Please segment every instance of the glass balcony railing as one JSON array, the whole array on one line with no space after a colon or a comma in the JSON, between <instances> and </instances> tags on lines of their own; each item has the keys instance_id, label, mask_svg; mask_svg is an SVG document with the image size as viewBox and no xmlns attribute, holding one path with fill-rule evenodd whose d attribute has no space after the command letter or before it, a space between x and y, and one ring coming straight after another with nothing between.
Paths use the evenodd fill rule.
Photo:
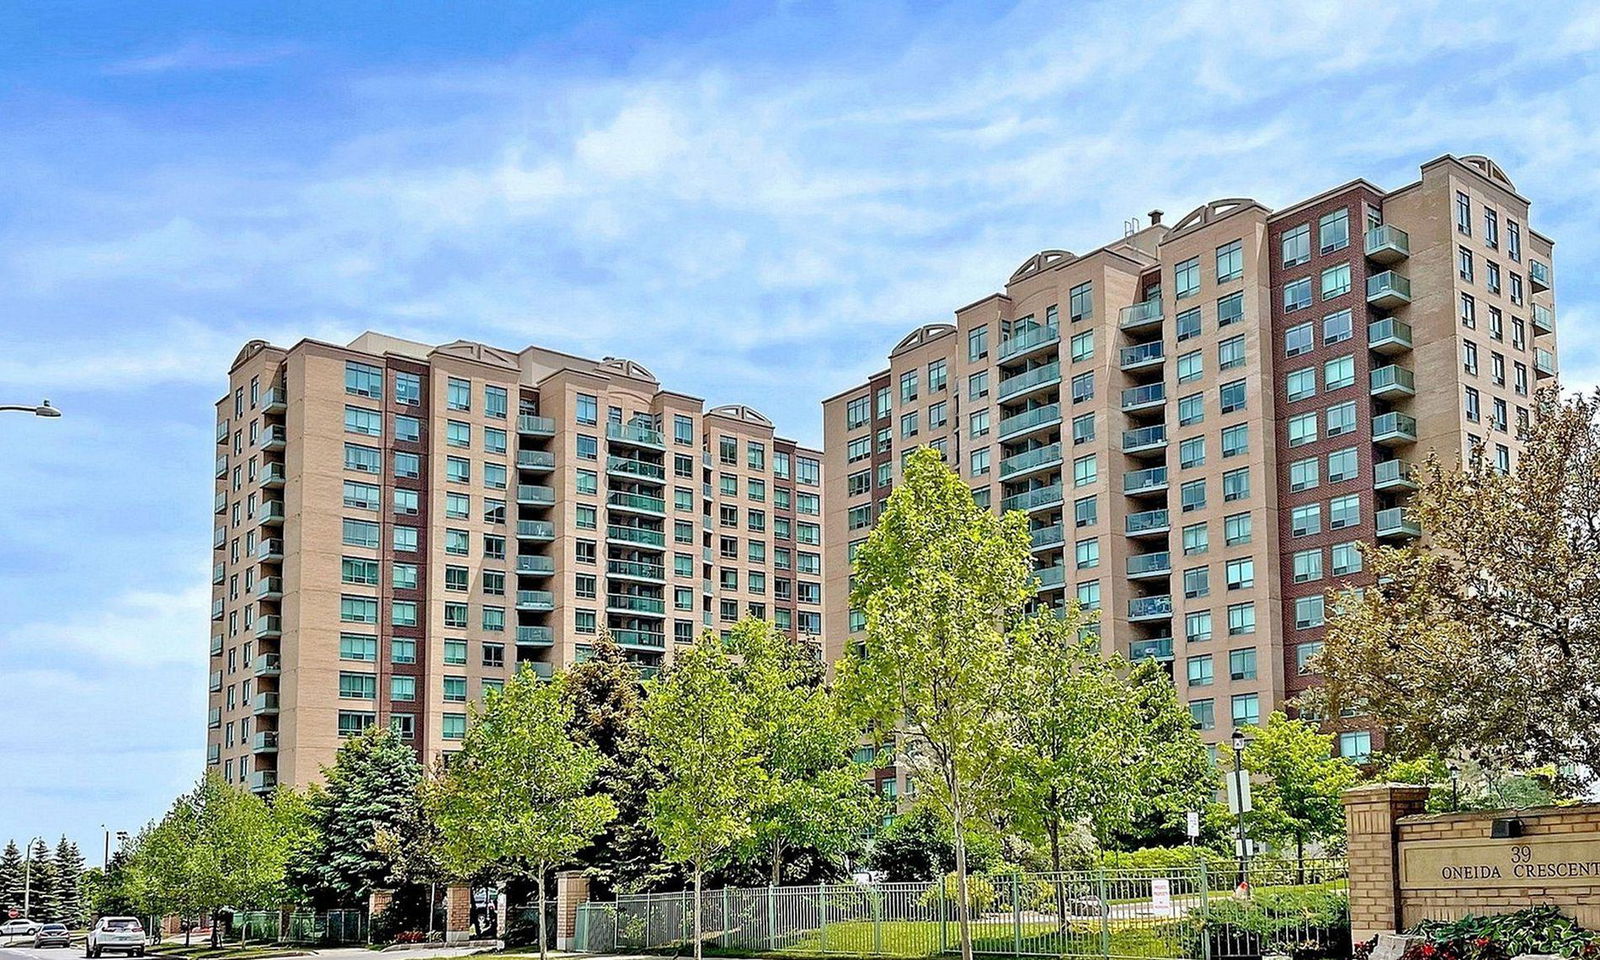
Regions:
<instances>
[{"instance_id":1,"label":"glass balcony railing","mask_svg":"<svg viewBox=\"0 0 1600 960\"><path fill-rule=\"evenodd\" d=\"M1528 267L1528 273L1530 284L1536 293L1551 288L1551 272L1549 266L1538 260L1529 260Z\"/></svg>"},{"instance_id":2,"label":"glass balcony railing","mask_svg":"<svg viewBox=\"0 0 1600 960\"><path fill-rule=\"evenodd\" d=\"M268 500L261 503L258 521L264 524L281 524L285 518L284 503L280 500Z\"/></svg>"},{"instance_id":3,"label":"glass balcony railing","mask_svg":"<svg viewBox=\"0 0 1600 960\"><path fill-rule=\"evenodd\" d=\"M213 601L211 609L211 621L222 620L225 609L225 601L220 599Z\"/></svg>"},{"instance_id":4,"label":"glass balcony railing","mask_svg":"<svg viewBox=\"0 0 1600 960\"><path fill-rule=\"evenodd\" d=\"M1415 418L1397 412L1388 412L1373 418L1373 437L1375 442L1386 444L1413 442L1417 439Z\"/></svg>"},{"instance_id":5,"label":"glass balcony railing","mask_svg":"<svg viewBox=\"0 0 1600 960\"><path fill-rule=\"evenodd\" d=\"M545 451L531 450L520 450L518 454L518 468L526 470L552 470L555 465L555 458L553 453Z\"/></svg>"},{"instance_id":6,"label":"glass balcony railing","mask_svg":"<svg viewBox=\"0 0 1600 960\"><path fill-rule=\"evenodd\" d=\"M268 388L263 394L262 403L265 413L280 413L286 408L286 391L281 385L275 385Z\"/></svg>"},{"instance_id":7,"label":"glass balcony railing","mask_svg":"<svg viewBox=\"0 0 1600 960\"><path fill-rule=\"evenodd\" d=\"M1150 659L1161 661L1169 661L1173 659L1173 638L1168 636L1131 641L1129 649L1129 660L1136 661Z\"/></svg>"},{"instance_id":8,"label":"glass balcony railing","mask_svg":"<svg viewBox=\"0 0 1600 960\"><path fill-rule=\"evenodd\" d=\"M215 464L215 477L222 478L227 474L229 466L229 458L227 454L223 454L216 459Z\"/></svg>"},{"instance_id":9,"label":"glass balcony railing","mask_svg":"<svg viewBox=\"0 0 1600 960\"><path fill-rule=\"evenodd\" d=\"M286 471L283 464L276 462L268 462L263 464L259 478L261 485L268 488L282 487L286 482Z\"/></svg>"},{"instance_id":10,"label":"glass balcony railing","mask_svg":"<svg viewBox=\"0 0 1600 960\"><path fill-rule=\"evenodd\" d=\"M553 609L554 603L553 591L545 590L517 590L516 595L516 607L520 610L547 611Z\"/></svg>"},{"instance_id":11,"label":"glass balcony railing","mask_svg":"<svg viewBox=\"0 0 1600 960\"><path fill-rule=\"evenodd\" d=\"M258 615L254 622L254 632L257 639L281 636L282 628L281 615Z\"/></svg>"},{"instance_id":12,"label":"glass balcony railing","mask_svg":"<svg viewBox=\"0 0 1600 960\"><path fill-rule=\"evenodd\" d=\"M269 425L262 431L259 438L262 449L270 451L283 449L286 444L286 430L283 425Z\"/></svg>"},{"instance_id":13,"label":"glass balcony railing","mask_svg":"<svg viewBox=\"0 0 1600 960\"><path fill-rule=\"evenodd\" d=\"M547 645L553 643L553 629L547 626L529 625L517 626L516 635L516 642L520 645Z\"/></svg>"},{"instance_id":14,"label":"glass balcony railing","mask_svg":"<svg viewBox=\"0 0 1600 960\"><path fill-rule=\"evenodd\" d=\"M551 521L531 520L518 520L517 525L517 535L519 539L542 540L548 540L553 539L555 534L554 525Z\"/></svg>"},{"instance_id":15,"label":"glass balcony railing","mask_svg":"<svg viewBox=\"0 0 1600 960\"><path fill-rule=\"evenodd\" d=\"M1012 455L1003 459L1000 464L1000 476L1004 478L1049 465L1058 464L1062 461L1061 443L1057 442Z\"/></svg>"},{"instance_id":16,"label":"glass balcony railing","mask_svg":"<svg viewBox=\"0 0 1600 960\"><path fill-rule=\"evenodd\" d=\"M1059 589L1064 584L1066 576L1066 569L1064 565L1055 565L1037 569L1033 572L1040 582L1039 589Z\"/></svg>"},{"instance_id":17,"label":"glass balcony railing","mask_svg":"<svg viewBox=\"0 0 1600 960\"><path fill-rule=\"evenodd\" d=\"M607 460L607 469L610 473L656 480L665 480L665 469L664 465L638 459L625 457L609 456Z\"/></svg>"},{"instance_id":18,"label":"glass balcony railing","mask_svg":"<svg viewBox=\"0 0 1600 960\"><path fill-rule=\"evenodd\" d=\"M1124 493L1129 494L1134 494L1165 489L1168 485L1168 475L1166 466L1161 466L1135 471L1131 471L1124 474Z\"/></svg>"},{"instance_id":19,"label":"glass balcony railing","mask_svg":"<svg viewBox=\"0 0 1600 960\"><path fill-rule=\"evenodd\" d=\"M1537 303L1532 305L1532 321L1536 334L1553 334L1555 330L1552 310L1547 306Z\"/></svg>"},{"instance_id":20,"label":"glass balcony railing","mask_svg":"<svg viewBox=\"0 0 1600 960\"><path fill-rule=\"evenodd\" d=\"M1411 302L1411 286L1410 279L1391 270L1369 276L1367 283L1367 299L1369 303L1384 309L1392 309Z\"/></svg>"},{"instance_id":21,"label":"glass balcony railing","mask_svg":"<svg viewBox=\"0 0 1600 960\"><path fill-rule=\"evenodd\" d=\"M522 555L517 557L516 568L518 574L533 575L538 576L554 574L554 565L553 558L547 556L533 555Z\"/></svg>"},{"instance_id":22,"label":"glass balcony railing","mask_svg":"<svg viewBox=\"0 0 1600 960\"><path fill-rule=\"evenodd\" d=\"M607 595L607 606L611 609L659 615L664 614L665 604L663 599L639 595L611 593Z\"/></svg>"},{"instance_id":23,"label":"glass balcony railing","mask_svg":"<svg viewBox=\"0 0 1600 960\"><path fill-rule=\"evenodd\" d=\"M265 599L273 599L280 598L283 593L283 578L276 576L269 576L258 579L256 586L255 593L258 598Z\"/></svg>"},{"instance_id":24,"label":"glass balcony railing","mask_svg":"<svg viewBox=\"0 0 1600 960\"><path fill-rule=\"evenodd\" d=\"M1052 361L1046 364L1016 375L1000 380L997 389L997 399L1004 400L1032 389L1053 384L1058 384L1061 378L1059 361Z\"/></svg>"},{"instance_id":25,"label":"glass balcony railing","mask_svg":"<svg viewBox=\"0 0 1600 960\"><path fill-rule=\"evenodd\" d=\"M276 789L278 782L278 776L276 771L259 770L252 772L250 784L252 792L263 793Z\"/></svg>"},{"instance_id":26,"label":"glass balcony railing","mask_svg":"<svg viewBox=\"0 0 1600 960\"><path fill-rule=\"evenodd\" d=\"M1134 369L1153 364L1164 359L1164 343L1158 340L1122 348L1120 352L1120 365L1123 370Z\"/></svg>"},{"instance_id":27,"label":"glass balcony railing","mask_svg":"<svg viewBox=\"0 0 1600 960\"><path fill-rule=\"evenodd\" d=\"M216 442L219 444L225 444L228 440L231 434L229 421L225 419L218 422L216 430Z\"/></svg>"},{"instance_id":28,"label":"glass balcony railing","mask_svg":"<svg viewBox=\"0 0 1600 960\"><path fill-rule=\"evenodd\" d=\"M1369 349L1382 354L1392 354L1401 353L1412 349L1413 337L1411 325L1393 318L1386 318L1369 324L1368 331L1368 341Z\"/></svg>"},{"instance_id":29,"label":"glass balcony railing","mask_svg":"<svg viewBox=\"0 0 1600 960\"><path fill-rule=\"evenodd\" d=\"M281 672L281 658L279 654L271 653L257 656L253 665L254 671L257 676L278 676Z\"/></svg>"},{"instance_id":30,"label":"glass balcony railing","mask_svg":"<svg viewBox=\"0 0 1600 960\"><path fill-rule=\"evenodd\" d=\"M615 629L610 632L613 639L620 645L626 647L654 649L663 649L665 644L665 633L632 629Z\"/></svg>"},{"instance_id":31,"label":"glass balcony railing","mask_svg":"<svg viewBox=\"0 0 1600 960\"><path fill-rule=\"evenodd\" d=\"M546 417L529 414L518 415L517 421L519 434L534 436L553 436L556 431L556 424L553 418Z\"/></svg>"},{"instance_id":32,"label":"glass balcony railing","mask_svg":"<svg viewBox=\"0 0 1600 960\"><path fill-rule=\"evenodd\" d=\"M608 560L607 565L608 574L625 577L658 580L665 579L664 568L663 564L656 564L637 561L619 560Z\"/></svg>"},{"instance_id":33,"label":"glass balcony railing","mask_svg":"<svg viewBox=\"0 0 1600 960\"><path fill-rule=\"evenodd\" d=\"M228 497L226 492L222 492L215 495L214 502L214 514L220 514L225 513L227 508Z\"/></svg>"},{"instance_id":34,"label":"glass balcony railing","mask_svg":"<svg viewBox=\"0 0 1600 960\"><path fill-rule=\"evenodd\" d=\"M665 543L665 537L664 532L637 527L616 524L612 524L607 526L607 538L614 540L657 547L663 547Z\"/></svg>"},{"instance_id":35,"label":"glass balcony railing","mask_svg":"<svg viewBox=\"0 0 1600 960\"><path fill-rule=\"evenodd\" d=\"M1417 483L1411 478L1412 470L1409 461L1399 458L1375 462L1374 467L1374 487L1380 490L1397 488L1416 489Z\"/></svg>"},{"instance_id":36,"label":"glass balcony railing","mask_svg":"<svg viewBox=\"0 0 1600 960\"><path fill-rule=\"evenodd\" d=\"M1159 323L1162 319L1162 308L1161 301L1157 299L1152 299L1129 306L1121 308L1119 312L1119 326L1123 329L1129 329L1141 327L1155 323Z\"/></svg>"},{"instance_id":37,"label":"glass balcony railing","mask_svg":"<svg viewBox=\"0 0 1600 960\"><path fill-rule=\"evenodd\" d=\"M555 501L555 490L550 486L527 484L519 484L517 498L519 504L530 505L553 505Z\"/></svg>"},{"instance_id":38,"label":"glass balcony railing","mask_svg":"<svg viewBox=\"0 0 1600 960\"><path fill-rule=\"evenodd\" d=\"M1372 369L1369 374L1371 394L1375 396L1415 395L1414 373L1410 369L1391 364Z\"/></svg>"},{"instance_id":39,"label":"glass balcony railing","mask_svg":"<svg viewBox=\"0 0 1600 960\"><path fill-rule=\"evenodd\" d=\"M1538 376L1543 377L1555 376L1558 371L1554 353L1546 349L1540 348L1535 350L1535 369Z\"/></svg>"},{"instance_id":40,"label":"glass balcony railing","mask_svg":"<svg viewBox=\"0 0 1600 960\"><path fill-rule=\"evenodd\" d=\"M1153 383L1122 390L1122 410L1127 411L1158 405L1164 403L1166 398L1165 383Z\"/></svg>"},{"instance_id":41,"label":"glass balcony railing","mask_svg":"<svg viewBox=\"0 0 1600 960\"><path fill-rule=\"evenodd\" d=\"M1059 404L1049 404L1023 411L1001 419L999 425L999 436L1003 438L1017 434L1059 421L1061 417Z\"/></svg>"},{"instance_id":42,"label":"glass balcony railing","mask_svg":"<svg viewBox=\"0 0 1600 960\"><path fill-rule=\"evenodd\" d=\"M1064 544L1064 527L1060 523L1034 529L1030 534L1033 548L1040 549Z\"/></svg>"},{"instance_id":43,"label":"glass balcony railing","mask_svg":"<svg viewBox=\"0 0 1600 960\"><path fill-rule=\"evenodd\" d=\"M272 561L281 560L283 556L283 540L274 538L270 538L261 541L258 545L256 556L258 561Z\"/></svg>"},{"instance_id":44,"label":"glass balcony railing","mask_svg":"<svg viewBox=\"0 0 1600 960\"><path fill-rule=\"evenodd\" d=\"M1420 525L1408 517L1404 508L1396 507L1377 511L1375 518L1375 531L1378 537L1415 537L1421 534Z\"/></svg>"},{"instance_id":45,"label":"glass balcony railing","mask_svg":"<svg viewBox=\"0 0 1600 960\"><path fill-rule=\"evenodd\" d=\"M1059 327L1052 325L1037 325L1013 333L1011 337L1001 341L997 350L997 359L1003 361L1059 340Z\"/></svg>"},{"instance_id":46,"label":"glass balcony railing","mask_svg":"<svg viewBox=\"0 0 1600 960\"><path fill-rule=\"evenodd\" d=\"M1171 595L1160 595L1148 597L1135 597L1129 599L1129 619L1137 620L1171 618L1172 613Z\"/></svg>"},{"instance_id":47,"label":"glass balcony railing","mask_svg":"<svg viewBox=\"0 0 1600 960\"><path fill-rule=\"evenodd\" d=\"M1001 505L1003 511L1016 510L1031 510L1061 503L1063 498L1063 490L1060 484L1048 485L1004 498Z\"/></svg>"},{"instance_id":48,"label":"glass balcony railing","mask_svg":"<svg viewBox=\"0 0 1600 960\"><path fill-rule=\"evenodd\" d=\"M630 423L607 423L606 434L608 440L642 446L664 447L664 440L661 431L640 424Z\"/></svg>"},{"instance_id":49,"label":"glass balcony railing","mask_svg":"<svg viewBox=\"0 0 1600 960\"><path fill-rule=\"evenodd\" d=\"M279 740L278 731L258 731L253 736L252 746L253 752L277 752Z\"/></svg>"},{"instance_id":50,"label":"glass balcony railing","mask_svg":"<svg viewBox=\"0 0 1600 960\"><path fill-rule=\"evenodd\" d=\"M610 491L607 495L607 505L612 508L644 512L655 514L664 514L666 509L663 498L620 491Z\"/></svg>"},{"instance_id":51,"label":"glass balcony railing","mask_svg":"<svg viewBox=\"0 0 1600 960\"><path fill-rule=\"evenodd\" d=\"M223 652L225 642L225 638L223 634L215 634L211 636L210 649L210 654L214 656L219 655Z\"/></svg>"},{"instance_id":52,"label":"glass balcony railing","mask_svg":"<svg viewBox=\"0 0 1600 960\"><path fill-rule=\"evenodd\" d=\"M1125 534L1132 536L1137 536L1170 530L1170 515L1168 510L1163 508L1128 514L1125 518Z\"/></svg>"},{"instance_id":53,"label":"glass balcony railing","mask_svg":"<svg viewBox=\"0 0 1600 960\"><path fill-rule=\"evenodd\" d=\"M1163 447L1167 442L1167 432L1165 424L1157 424L1123 432L1122 439L1122 452L1129 453Z\"/></svg>"},{"instance_id":54,"label":"glass balcony railing","mask_svg":"<svg viewBox=\"0 0 1600 960\"><path fill-rule=\"evenodd\" d=\"M272 713L277 713L279 709L279 693L270 691L257 693L253 706L253 713L257 715Z\"/></svg>"},{"instance_id":55,"label":"glass balcony railing","mask_svg":"<svg viewBox=\"0 0 1600 960\"><path fill-rule=\"evenodd\" d=\"M1127 575L1134 578L1159 575L1171 573L1170 553L1166 551L1154 553L1127 556Z\"/></svg>"},{"instance_id":56,"label":"glass balcony railing","mask_svg":"<svg viewBox=\"0 0 1600 960\"><path fill-rule=\"evenodd\" d=\"M1409 236L1405 231L1395 226L1384 224L1369 229L1365 236L1365 254L1367 258L1381 264L1393 264L1409 257Z\"/></svg>"}]
</instances>

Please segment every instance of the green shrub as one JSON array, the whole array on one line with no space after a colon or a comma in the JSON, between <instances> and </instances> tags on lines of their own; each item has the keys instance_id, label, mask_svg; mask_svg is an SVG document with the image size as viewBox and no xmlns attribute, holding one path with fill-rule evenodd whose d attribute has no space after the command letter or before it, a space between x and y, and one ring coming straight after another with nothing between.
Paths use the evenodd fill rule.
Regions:
<instances>
[{"instance_id":1,"label":"green shrub","mask_svg":"<svg viewBox=\"0 0 1600 960\"><path fill-rule=\"evenodd\" d=\"M1584 930L1571 918L1563 915L1555 905L1543 905L1498 915L1469 915L1453 921L1423 921L1409 932L1424 938L1409 949L1403 960L1501 960L1523 954L1548 954L1587 959L1600 957L1600 934Z\"/></svg>"},{"instance_id":2,"label":"green shrub","mask_svg":"<svg viewBox=\"0 0 1600 960\"><path fill-rule=\"evenodd\" d=\"M1258 891L1248 900L1221 899L1210 901L1205 929L1197 934L1188 946L1188 956L1204 956L1206 947L1201 938L1210 938L1210 956L1284 954L1299 960L1343 960L1351 955L1348 896L1342 891L1314 888Z\"/></svg>"},{"instance_id":3,"label":"green shrub","mask_svg":"<svg viewBox=\"0 0 1600 960\"><path fill-rule=\"evenodd\" d=\"M931 886L921 897L921 904L925 907L936 909L941 900L941 888L946 917L957 917L956 905L959 901L959 888L957 875L952 872L944 876L942 883ZM994 884L982 875L969 874L967 878L968 899L970 915L976 917L988 912L996 904L997 896Z\"/></svg>"}]
</instances>

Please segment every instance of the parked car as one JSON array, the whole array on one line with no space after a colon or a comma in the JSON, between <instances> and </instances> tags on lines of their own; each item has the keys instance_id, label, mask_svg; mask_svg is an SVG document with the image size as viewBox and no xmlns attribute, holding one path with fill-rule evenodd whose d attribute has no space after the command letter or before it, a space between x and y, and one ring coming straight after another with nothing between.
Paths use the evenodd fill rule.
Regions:
<instances>
[{"instance_id":1,"label":"parked car","mask_svg":"<svg viewBox=\"0 0 1600 960\"><path fill-rule=\"evenodd\" d=\"M0 926L0 939L16 937L32 936L38 932L42 925L38 922L23 918L8 921Z\"/></svg>"},{"instance_id":2,"label":"parked car","mask_svg":"<svg viewBox=\"0 0 1600 960\"><path fill-rule=\"evenodd\" d=\"M144 930L139 918L125 917L101 917L90 929L86 940L85 957L99 958L105 951L121 952L131 956L144 956L146 943Z\"/></svg>"},{"instance_id":3,"label":"parked car","mask_svg":"<svg viewBox=\"0 0 1600 960\"><path fill-rule=\"evenodd\" d=\"M70 932L64 924L55 923L43 924L34 937L34 947L39 948L50 946L70 947Z\"/></svg>"}]
</instances>

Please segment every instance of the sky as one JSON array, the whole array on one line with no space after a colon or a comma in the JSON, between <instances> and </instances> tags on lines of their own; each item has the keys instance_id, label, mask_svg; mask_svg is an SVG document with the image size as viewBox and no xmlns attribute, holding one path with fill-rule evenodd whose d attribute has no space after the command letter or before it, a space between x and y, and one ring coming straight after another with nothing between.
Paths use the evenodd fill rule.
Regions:
<instances>
[{"instance_id":1,"label":"sky","mask_svg":"<svg viewBox=\"0 0 1600 960\"><path fill-rule=\"evenodd\" d=\"M1590 226L1600 204L1600 17L1594 7L1558 3L1197 0L1181 3L776 3L311 2L21 0L0 8L0 404L52 400L65 414L55 421L0 413L0 838L71 835L97 860L103 828L132 830L160 813L203 769L214 413L232 357L247 339L345 341L368 328L435 343L461 338L638 359L675 390L759 408L801 442L820 442L820 401L876 370L901 335L1000 288L1015 266L1042 248L1091 249L1121 236L1123 221L1161 207L1171 222L1208 200L1244 195L1278 207L1357 177L1398 188L1439 154L1490 154L1534 203L1532 227L1555 238L1559 341L1567 386L1600 381L1600 240Z\"/></svg>"}]
</instances>

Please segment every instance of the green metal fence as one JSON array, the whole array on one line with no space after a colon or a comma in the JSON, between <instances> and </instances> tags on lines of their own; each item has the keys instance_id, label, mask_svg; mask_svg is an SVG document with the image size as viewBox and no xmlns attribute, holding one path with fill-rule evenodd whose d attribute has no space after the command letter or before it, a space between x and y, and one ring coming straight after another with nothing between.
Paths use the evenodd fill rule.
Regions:
<instances>
[{"instance_id":1,"label":"green metal fence","mask_svg":"<svg viewBox=\"0 0 1600 960\"><path fill-rule=\"evenodd\" d=\"M1198 860L1193 866L1150 869L1111 868L1056 874L1023 873L969 878L970 924L974 953L987 956L1099 958L1105 960L1249 960L1269 954L1292 953L1299 960L1349 957L1348 896L1342 862L1254 863L1242 888L1238 869L1220 871ZM957 951L960 939L955 883L880 883L708 890L702 893L700 930L706 949L730 953L928 958ZM683 892L621 896L613 903L586 904L578 910L577 948L596 953L676 951L693 942L693 893Z\"/></svg>"},{"instance_id":2,"label":"green metal fence","mask_svg":"<svg viewBox=\"0 0 1600 960\"><path fill-rule=\"evenodd\" d=\"M234 913L229 933L233 938L246 942L256 941L318 945L333 945L366 943L368 932L366 912L360 909L338 909L323 911L297 909L286 912L274 911L255 911Z\"/></svg>"}]
</instances>

